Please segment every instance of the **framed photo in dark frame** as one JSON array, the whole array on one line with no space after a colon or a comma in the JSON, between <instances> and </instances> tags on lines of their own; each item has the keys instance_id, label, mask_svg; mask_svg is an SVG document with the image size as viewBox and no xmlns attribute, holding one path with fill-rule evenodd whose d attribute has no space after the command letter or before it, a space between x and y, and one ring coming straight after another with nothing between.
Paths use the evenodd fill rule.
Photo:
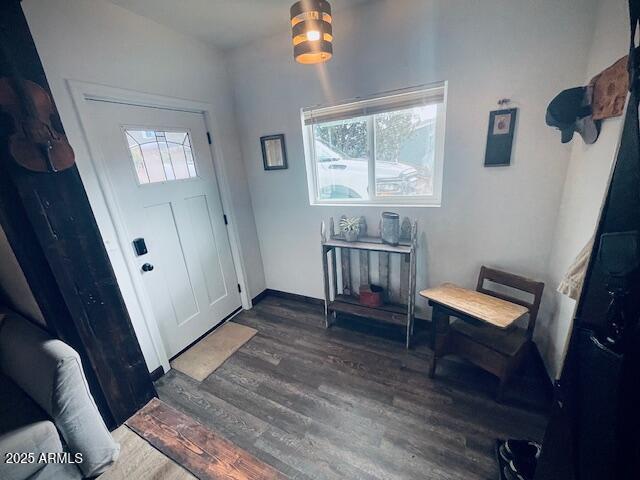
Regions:
<instances>
[{"instance_id":1,"label":"framed photo in dark frame","mask_svg":"<svg viewBox=\"0 0 640 480\"><path fill-rule=\"evenodd\" d=\"M260 138L262 151L264 170L274 170L287 169L288 167L285 144L284 134L272 135L264 136Z\"/></svg>"},{"instance_id":2,"label":"framed photo in dark frame","mask_svg":"<svg viewBox=\"0 0 640 480\"><path fill-rule=\"evenodd\" d=\"M484 165L488 167L491 166L510 166L513 141L516 122L517 108L498 110L490 112L487 140Z\"/></svg>"}]
</instances>

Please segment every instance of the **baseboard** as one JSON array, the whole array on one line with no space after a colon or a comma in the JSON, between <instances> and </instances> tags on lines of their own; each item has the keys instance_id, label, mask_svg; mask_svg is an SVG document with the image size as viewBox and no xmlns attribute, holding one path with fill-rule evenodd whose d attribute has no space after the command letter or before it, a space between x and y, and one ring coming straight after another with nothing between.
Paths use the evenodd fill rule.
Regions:
<instances>
[{"instance_id":1,"label":"baseboard","mask_svg":"<svg viewBox=\"0 0 640 480\"><path fill-rule=\"evenodd\" d=\"M164 367L160 366L154 370L150 373L151 380L154 382L158 380L163 376L165 375Z\"/></svg>"},{"instance_id":2,"label":"baseboard","mask_svg":"<svg viewBox=\"0 0 640 480\"><path fill-rule=\"evenodd\" d=\"M254 297L252 299L252 304L255 305L264 299L269 294L269 290L267 288L260 293Z\"/></svg>"},{"instance_id":3,"label":"baseboard","mask_svg":"<svg viewBox=\"0 0 640 480\"><path fill-rule=\"evenodd\" d=\"M267 289L259 295L265 294L263 298L270 295L273 296L290 300L298 301L310 304L317 305L324 305L324 300L322 299L281 291L279 290Z\"/></svg>"},{"instance_id":4,"label":"baseboard","mask_svg":"<svg viewBox=\"0 0 640 480\"><path fill-rule=\"evenodd\" d=\"M256 296L253 300L254 305L268 296L273 296L290 300L303 302L310 304L324 306L324 300L319 298L311 297L273 289L266 289ZM431 320L424 317L415 316L415 321L431 325Z\"/></svg>"}]
</instances>

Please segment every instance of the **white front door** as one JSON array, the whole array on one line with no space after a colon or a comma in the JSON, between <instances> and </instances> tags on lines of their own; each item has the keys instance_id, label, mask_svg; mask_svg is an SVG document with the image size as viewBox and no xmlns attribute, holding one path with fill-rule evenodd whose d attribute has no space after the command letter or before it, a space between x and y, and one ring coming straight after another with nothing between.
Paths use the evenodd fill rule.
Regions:
<instances>
[{"instance_id":1,"label":"white front door","mask_svg":"<svg viewBox=\"0 0 640 480\"><path fill-rule=\"evenodd\" d=\"M221 321L241 305L236 273L233 262L203 114L90 100L88 104L91 123L88 127L101 148L106 171L127 230L129 245L135 253L138 270L143 279L168 355L172 357Z\"/></svg>"}]
</instances>

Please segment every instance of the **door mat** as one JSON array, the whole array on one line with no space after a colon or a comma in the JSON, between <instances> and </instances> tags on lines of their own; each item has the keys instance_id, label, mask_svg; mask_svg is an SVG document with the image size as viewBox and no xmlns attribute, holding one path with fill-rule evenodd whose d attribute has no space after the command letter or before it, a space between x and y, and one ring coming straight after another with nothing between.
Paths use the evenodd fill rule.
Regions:
<instances>
[{"instance_id":1,"label":"door mat","mask_svg":"<svg viewBox=\"0 0 640 480\"><path fill-rule=\"evenodd\" d=\"M286 476L193 419L156 398L155 398L125 422L128 427L162 453L189 471L201 480L259 480L287 480Z\"/></svg>"},{"instance_id":2,"label":"door mat","mask_svg":"<svg viewBox=\"0 0 640 480\"><path fill-rule=\"evenodd\" d=\"M255 329L232 322L227 322L198 342L186 351L170 362L172 367L198 381L202 381L221 365L236 351L257 333Z\"/></svg>"}]
</instances>

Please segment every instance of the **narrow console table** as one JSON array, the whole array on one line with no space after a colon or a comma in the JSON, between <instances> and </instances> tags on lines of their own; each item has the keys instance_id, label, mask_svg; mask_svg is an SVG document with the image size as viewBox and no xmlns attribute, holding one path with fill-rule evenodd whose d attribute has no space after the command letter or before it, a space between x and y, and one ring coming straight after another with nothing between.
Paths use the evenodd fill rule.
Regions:
<instances>
[{"instance_id":1,"label":"narrow console table","mask_svg":"<svg viewBox=\"0 0 640 480\"><path fill-rule=\"evenodd\" d=\"M325 309L325 324L327 329L338 312L406 327L406 348L410 347L414 326L416 286L416 249L417 223L411 224L407 218L403 219L401 239L398 245L384 244L379 237L363 236L354 242L347 242L343 236L335 234L333 218L331 218L328 235L323 221L321 228L321 237ZM358 297L359 287L369 285L370 252L378 252L379 286L383 288L384 304L378 307L373 307L360 304ZM390 255L401 255L399 289L394 289L390 280ZM351 250L359 251L359 267L355 289L352 285ZM338 268L336 250L341 250L341 259L342 287L339 293L337 275Z\"/></svg>"}]
</instances>

